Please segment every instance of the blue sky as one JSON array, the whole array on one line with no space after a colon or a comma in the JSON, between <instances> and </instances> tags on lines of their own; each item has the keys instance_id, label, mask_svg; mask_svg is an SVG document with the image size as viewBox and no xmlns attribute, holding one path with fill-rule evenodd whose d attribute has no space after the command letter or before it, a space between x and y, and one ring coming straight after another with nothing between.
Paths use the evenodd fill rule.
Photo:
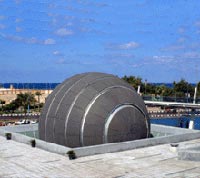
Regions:
<instances>
[{"instance_id":1,"label":"blue sky","mask_svg":"<svg viewBox=\"0 0 200 178\"><path fill-rule=\"evenodd\" d=\"M200 73L200 1L194 0L117 0L61 0L57 1L53 0L0 0L0 83L11 82L61 82L66 78L79 73L96 71L114 74L119 76L130 75L138 76L150 82L168 82L179 81L182 77L190 82L195 82L199 81Z\"/></svg>"}]
</instances>

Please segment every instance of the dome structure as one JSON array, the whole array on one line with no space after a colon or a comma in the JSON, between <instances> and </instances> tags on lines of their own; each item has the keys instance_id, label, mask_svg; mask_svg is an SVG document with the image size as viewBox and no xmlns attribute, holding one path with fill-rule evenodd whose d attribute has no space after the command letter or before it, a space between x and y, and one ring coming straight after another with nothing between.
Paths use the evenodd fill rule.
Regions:
<instances>
[{"instance_id":1,"label":"dome structure","mask_svg":"<svg viewBox=\"0 0 200 178\"><path fill-rule=\"evenodd\" d=\"M48 97L42 111L39 122L39 137L43 140L71 147L76 147L93 145L107 143L129 141L148 137L150 130L149 117L144 103L141 97L136 92L134 88L124 81L113 75L101 73L84 73L82 74L76 75L66 80L55 88L55 89Z\"/></svg>"}]
</instances>

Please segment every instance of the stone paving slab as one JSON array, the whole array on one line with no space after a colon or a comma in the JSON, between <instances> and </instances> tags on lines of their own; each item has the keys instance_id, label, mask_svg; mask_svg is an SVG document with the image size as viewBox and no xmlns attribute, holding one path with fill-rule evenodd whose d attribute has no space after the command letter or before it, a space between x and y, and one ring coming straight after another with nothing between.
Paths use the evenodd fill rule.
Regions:
<instances>
[{"instance_id":1,"label":"stone paving slab","mask_svg":"<svg viewBox=\"0 0 200 178\"><path fill-rule=\"evenodd\" d=\"M178 160L177 152L170 151L170 144L161 145L114 153L110 153L79 158L75 160L69 160L68 157L45 151L37 148L33 148L29 145L16 142L12 140L9 141L0 136L0 178L27 178L57 178L80 177L116 177L160 177L174 178L179 177L191 177L200 178L200 162ZM194 145L199 143L200 139L190 141L181 143L180 142L180 147L184 147L190 145Z\"/></svg>"}]
</instances>

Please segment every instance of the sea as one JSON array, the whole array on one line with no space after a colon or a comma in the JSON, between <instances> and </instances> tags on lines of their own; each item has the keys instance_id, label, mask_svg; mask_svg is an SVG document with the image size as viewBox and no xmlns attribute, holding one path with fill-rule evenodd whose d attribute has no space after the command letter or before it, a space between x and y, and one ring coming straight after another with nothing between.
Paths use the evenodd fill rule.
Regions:
<instances>
[{"instance_id":1,"label":"sea","mask_svg":"<svg viewBox=\"0 0 200 178\"><path fill-rule=\"evenodd\" d=\"M10 86L11 84L14 88L19 89L42 89L40 90L45 89L53 89L59 84L61 83L0 83L0 89L1 87L4 88L10 88ZM156 86L157 84L157 86L160 85L164 85L170 88L174 87L173 86L173 83L150 83ZM194 86L195 86L195 84L191 84Z\"/></svg>"},{"instance_id":2,"label":"sea","mask_svg":"<svg viewBox=\"0 0 200 178\"><path fill-rule=\"evenodd\" d=\"M61 83L0 83L0 88L10 88L11 84L15 89L31 89L46 90L52 90L56 88L56 86L60 84ZM173 86L173 84L171 83L156 83L153 85L166 85L168 87L172 88Z\"/></svg>"},{"instance_id":3,"label":"sea","mask_svg":"<svg viewBox=\"0 0 200 178\"><path fill-rule=\"evenodd\" d=\"M199 116L195 117L189 116L180 116L182 117L170 118L150 118L150 122L153 124L165 125L170 126L178 127L183 128L189 128L189 124L190 120L193 120L194 122L194 129L196 130L200 130L200 118Z\"/></svg>"},{"instance_id":4,"label":"sea","mask_svg":"<svg viewBox=\"0 0 200 178\"><path fill-rule=\"evenodd\" d=\"M60 84L61 83L0 83L0 87L5 88L10 88L11 84L15 89L31 89L46 90L52 90L56 88L56 86Z\"/></svg>"}]
</instances>

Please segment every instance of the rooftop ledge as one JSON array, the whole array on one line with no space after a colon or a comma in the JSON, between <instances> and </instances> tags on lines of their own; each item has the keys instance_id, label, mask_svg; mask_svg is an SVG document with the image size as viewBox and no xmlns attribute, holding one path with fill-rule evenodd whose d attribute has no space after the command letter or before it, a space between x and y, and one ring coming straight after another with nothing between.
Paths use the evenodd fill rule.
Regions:
<instances>
[{"instance_id":1,"label":"rooftop ledge","mask_svg":"<svg viewBox=\"0 0 200 178\"><path fill-rule=\"evenodd\" d=\"M34 138L21 134L21 132L30 131L37 131L38 129L38 124L30 124L32 125L28 125L10 126L0 127L0 135L5 137L5 133L12 133L12 140L30 145L31 144L31 140L35 139L36 143L36 147L51 152L63 155L67 155L65 154L72 149L75 153L77 157L89 156L91 155L109 153L130 150L138 148L153 146L169 143L178 143L180 142L192 140L200 138L200 131L174 127L167 126L151 124L151 132L155 132L159 133L164 136L157 137L144 139L125 142L115 143L110 143L98 145L82 147L72 148L67 147L53 143L50 143Z\"/></svg>"}]
</instances>

